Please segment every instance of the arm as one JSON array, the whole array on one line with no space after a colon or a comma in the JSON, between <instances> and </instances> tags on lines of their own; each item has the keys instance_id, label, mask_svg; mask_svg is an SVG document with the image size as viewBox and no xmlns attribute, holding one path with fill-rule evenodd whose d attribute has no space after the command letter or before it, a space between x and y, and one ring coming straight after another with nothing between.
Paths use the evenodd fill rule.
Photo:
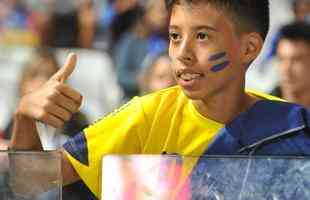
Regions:
<instances>
[{"instance_id":1,"label":"arm","mask_svg":"<svg viewBox=\"0 0 310 200\"><path fill-rule=\"evenodd\" d=\"M55 74L39 89L22 97L17 107L14 117L14 122L13 133L10 145L10 150L28 150L41 151L43 150L39 136L36 127L35 123L37 120L57 128L61 128L64 124L64 122L69 120L73 114L78 111L83 97L76 91L68 86L64 82L74 70L76 62L76 55L70 55L64 66ZM77 175L64 153L62 153L62 166L63 182L66 184L71 183L79 179ZM17 166L23 166L23 163L13 163Z\"/></svg>"}]
</instances>

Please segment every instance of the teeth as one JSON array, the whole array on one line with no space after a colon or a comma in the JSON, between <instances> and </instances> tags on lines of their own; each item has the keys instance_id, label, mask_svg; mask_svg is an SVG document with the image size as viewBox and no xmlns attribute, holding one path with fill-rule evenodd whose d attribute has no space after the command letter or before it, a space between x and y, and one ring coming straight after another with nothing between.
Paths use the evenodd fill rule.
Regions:
<instances>
[{"instance_id":1,"label":"teeth","mask_svg":"<svg viewBox=\"0 0 310 200\"><path fill-rule=\"evenodd\" d=\"M201 74L197 74L183 73L185 74L181 74L180 78L184 80L188 81L201 77Z\"/></svg>"}]
</instances>

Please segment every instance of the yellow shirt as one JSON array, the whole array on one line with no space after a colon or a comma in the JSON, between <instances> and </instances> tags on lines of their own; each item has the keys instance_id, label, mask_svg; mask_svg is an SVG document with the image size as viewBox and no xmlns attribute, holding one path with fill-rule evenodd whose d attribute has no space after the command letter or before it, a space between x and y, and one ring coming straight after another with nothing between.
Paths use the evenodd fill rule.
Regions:
<instances>
[{"instance_id":1,"label":"yellow shirt","mask_svg":"<svg viewBox=\"0 0 310 200\"><path fill-rule=\"evenodd\" d=\"M225 125L206 118L199 114L191 102L183 93L179 87L173 87L141 97L136 97L118 110L98 121L95 124L84 130L82 134L70 141L64 146L66 150L69 159L79 175L94 194L100 198L100 181L101 161L103 156L107 154L162 154L163 152L184 155L199 156L203 154L219 131Z\"/></svg>"}]
</instances>

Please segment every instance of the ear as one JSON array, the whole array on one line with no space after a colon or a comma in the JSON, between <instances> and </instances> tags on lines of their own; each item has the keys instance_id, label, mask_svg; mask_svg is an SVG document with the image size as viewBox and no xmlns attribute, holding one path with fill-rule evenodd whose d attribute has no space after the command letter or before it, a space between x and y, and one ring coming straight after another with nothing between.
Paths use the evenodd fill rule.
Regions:
<instances>
[{"instance_id":1,"label":"ear","mask_svg":"<svg viewBox=\"0 0 310 200\"><path fill-rule=\"evenodd\" d=\"M260 52L263 46L263 40L259 33L253 32L245 34L242 37L242 49L241 61L243 66L247 66L256 59Z\"/></svg>"}]
</instances>

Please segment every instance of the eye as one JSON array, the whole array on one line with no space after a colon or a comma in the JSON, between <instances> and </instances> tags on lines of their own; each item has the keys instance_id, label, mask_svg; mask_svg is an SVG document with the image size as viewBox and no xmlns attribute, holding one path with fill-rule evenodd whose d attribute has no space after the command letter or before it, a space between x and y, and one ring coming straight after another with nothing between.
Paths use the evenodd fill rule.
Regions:
<instances>
[{"instance_id":1,"label":"eye","mask_svg":"<svg viewBox=\"0 0 310 200\"><path fill-rule=\"evenodd\" d=\"M201 41L209 39L209 37L208 33L204 32L199 32L197 35L197 39L199 40L203 40Z\"/></svg>"},{"instance_id":2,"label":"eye","mask_svg":"<svg viewBox=\"0 0 310 200\"><path fill-rule=\"evenodd\" d=\"M180 40L181 38L180 34L179 34L175 32L171 32L170 31L169 36L170 41L176 42Z\"/></svg>"}]
</instances>

